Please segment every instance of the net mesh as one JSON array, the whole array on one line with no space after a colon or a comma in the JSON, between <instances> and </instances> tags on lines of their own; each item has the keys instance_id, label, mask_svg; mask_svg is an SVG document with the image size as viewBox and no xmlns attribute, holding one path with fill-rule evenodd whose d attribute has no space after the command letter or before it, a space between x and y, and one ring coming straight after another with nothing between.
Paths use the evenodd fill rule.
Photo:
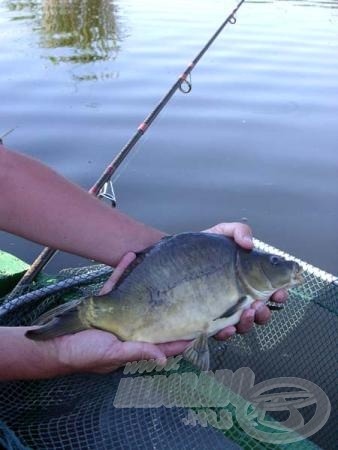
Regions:
<instances>
[{"instance_id":1,"label":"net mesh","mask_svg":"<svg viewBox=\"0 0 338 450\"><path fill-rule=\"evenodd\" d=\"M304 267L306 283L290 291L288 302L280 311L273 312L271 322L263 327L255 326L250 333L242 336L238 335L223 343L211 339L211 375L202 382L202 375L182 360L177 371L166 371L137 369L128 374L124 368L106 375L78 374L48 380L4 382L0 386L0 445L9 449L58 449L62 450L89 449L239 449L308 449L313 448L334 449L338 441L337 418L338 393L336 388L338 368L337 348L338 320L338 286L335 277L292 257ZM280 424L288 425L287 417L293 412L292 407L270 408L269 415L260 403L254 411L264 411L264 420L256 421L248 430L238 411L245 409L246 401L234 386L220 381L214 374L238 373L244 369L254 375L254 384L282 377L291 377L308 381L320 387L329 399L331 410L328 420L324 419L326 410L317 410L313 401L298 408L306 425L316 413L321 416L323 426L311 436L301 425L289 443L290 431ZM0 315L0 326L30 325L40 314L65 301L98 292L107 276L101 276L83 286L73 287L35 301L34 308L23 304L16 308L8 308L8 314ZM52 282L58 282L95 271L102 266L92 266L84 268L63 270ZM161 402L152 407L143 404L144 398L149 398L149 386L156 387ZM291 258L290 256L257 240L256 247ZM275 383L268 393L280 394L282 399L285 389ZM215 400L220 394L231 400L220 407ZM32 289L46 287L47 279L41 278ZM0 304L3 312L10 303L5 297ZM269 439L256 434L269 430ZM192 388L193 382L198 379L198 390ZM152 385L157 376L162 381ZM275 394L275 402L281 401ZM285 432L280 439L281 428ZM296 388L291 386L290 393Z\"/></svg>"}]
</instances>

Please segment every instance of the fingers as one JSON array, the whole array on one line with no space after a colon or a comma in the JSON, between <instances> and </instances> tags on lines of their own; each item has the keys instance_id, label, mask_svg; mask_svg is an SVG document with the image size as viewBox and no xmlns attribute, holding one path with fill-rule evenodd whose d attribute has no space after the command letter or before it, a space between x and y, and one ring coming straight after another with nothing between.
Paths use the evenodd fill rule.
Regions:
<instances>
[{"instance_id":1,"label":"fingers","mask_svg":"<svg viewBox=\"0 0 338 450\"><path fill-rule=\"evenodd\" d=\"M100 292L100 296L106 294L111 291L123 273L132 261L136 258L136 254L132 252L128 252L128 253L124 255L119 263L116 268L115 268L113 273L107 281L102 288Z\"/></svg>"},{"instance_id":2,"label":"fingers","mask_svg":"<svg viewBox=\"0 0 338 450\"><path fill-rule=\"evenodd\" d=\"M235 223L235 226L233 232L233 236L236 243L242 247L246 249L252 249L253 247L252 232L249 226L245 224L237 223Z\"/></svg>"},{"instance_id":3,"label":"fingers","mask_svg":"<svg viewBox=\"0 0 338 450\"><path fill-rule=\"evenodd\" d=\"M250 308L242 312L241 316L240 321L236 326L230 326L225 328L218 333L215 337L216 339L225 340L227 339L236 333L242 334L246 333L252 329L255 319L255 315L256 313L254 309Z\"/></svg>"},{"instance_id":4,"label":"fingers","mask_svg":"<svg viewBox=\"0 0 338 450\"><path fill-rule=\"evenodd\" d=\"M148 359L156 360L161 365L165 365L168 357L180 354L187 348L191 341L183 340L171 342L156 345L143 342L128 341L124 342L118 341L118 346L115 346L114 351L114 362L118 361L118 366L124 365L125 363L133 361L150 360Z\"/></svg>"},{"instance_id":5,"label":"fingers","mask_svg":"<svg viewBox=\"0 0 338 450\"><path fill-rule=\"evenodd\" d=\"M146 360L153 359L157 360L161 364L166 364L166 356L160 347L156 345L143 342L126 341L121 343L118 353L117 357L121 363L126 363L132 361Z\"/></svg>"},{"instance_id":6,"label":"fingers","mask_svg":"<svg viewBox=\"0 0 338 450\"><path fill-rule=\"evenodd\" d=\"M244 311L241 316L240 321L236 326L231 326L227 327L219 332L215 337L216 339L223 340L227 339L236 333L244 334L250 331L255 323L259 325L265 325L269 321L271 317L271 310L260 301L255 301L250 308Z\"/></svg>"},{"instance_id":7,"label":"fingers","mask_svg":"<svg viewBox=\"0 0 338 450\"><path fill-rule=\"evenodd\" d=\"M215 338L219 340L225 340L236 334L236 330L237 331L235 326L229 326L218 332L215 336Z\"/></svg>"},{"instance_id":8,"label":"fingers","mask_svg":"<svg viewBox=\"0 0 338 450\"><path fill-rule=\"evenodd\" d=\"M255 310L251 308L250 308L242 312L242 314L240 320L236 327L237 331L237 333L242 334L246 333L252 329L255 319Z\"/></svg>"},{"instance_id":9,"label":"fingers","mask_svg":"<svg viewBox=\"0 0 338 450\"><path fill-rule=\"evenodd\" d=\"M284 303L287 299L288 293L285 289L281 289L277 291L272 295L271 300L277 303Z\"/></svg>"},{"instance_id":10,"label":"fingers","mask_svg":"<svg viewBox=\"0 0 338 450\"><path fill-rule=\"evenodd\" d=\"M118 367L132 361L150 360L156 360L157 364L164 366L167 362L167 357L174 356L183 353L191 341L183 340L179 341L169 342L158 345L141 342L136 342L130 341L124 342L120 342L120 347L118 351L115 351L115 357L119 362L117 366Z\"/></svg>"},{"instance_id":11,"label":"fingers","mask_svg":"<svg viewBox=\"0 0 338 450\"><path fill-rule=\"evenodd\" d=\"M271 316L271 312L269 308L263 303L259 301L257 301L252 304L252 308L253 308L255 312L255 316L254 320L256 324L260 325L264 325L270 320Z\"/></svg>"},{"instance_id":12,"label":"fingers","mask_svg":"<svg viewBox=\"0 0 338 450\"><path fill-rule=\"evenodd\" d=\"M237 222L233 222L229 223L221 223L203 231L213 233L222 234L229 237L233 237L236 243L245 249L249 249L253 248L252 232L250 227L245 224Z\"/></svg>"},{"instance_id":13,"label":"fingers","mask_svg":"<svg viewBox=\"0 0 338 450\"><path fill-rule=\"evenodd\" d=\"M192 341L185 340L181 340L179 341L169 342L161 344L157 344L157 346L168 357L170 356L174 356L183 352L188 346L191 342Z\"/></svg>"}]
</instances>

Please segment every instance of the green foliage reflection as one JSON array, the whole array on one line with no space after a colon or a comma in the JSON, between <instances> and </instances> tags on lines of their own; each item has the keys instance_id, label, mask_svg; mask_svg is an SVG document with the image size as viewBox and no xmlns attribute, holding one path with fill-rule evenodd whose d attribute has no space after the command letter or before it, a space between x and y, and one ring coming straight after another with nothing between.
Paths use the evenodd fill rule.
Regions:
<instances>
[{"instance_id":1,"label":"green foliage reflection","mask_svg":"<svg viewBox=\"0 0 338 450\"><path fill-rule=\"evenodd\" d=\"M11 20L29 20L34 22L34 30L40 33L41 39L40 44L43 48L56 49L58 50L48 58L54 63L65 62L84 63L114 58L119 49L119 43L121 39L121 32L116 19L117 13L117 8L111 0L64 0L22 1L13 0L7 3L8 7L14 13Z\"/></svg>"}]
</instances>

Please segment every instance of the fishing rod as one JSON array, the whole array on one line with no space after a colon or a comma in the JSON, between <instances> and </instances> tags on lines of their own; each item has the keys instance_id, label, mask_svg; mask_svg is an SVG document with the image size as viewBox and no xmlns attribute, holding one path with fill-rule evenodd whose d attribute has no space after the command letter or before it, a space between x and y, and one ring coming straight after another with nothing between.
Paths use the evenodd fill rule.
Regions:
<instances>
[{"instance_id":1,"label":"fishing rod","mask_svg":"<svg viewBox=\"0 0 338 450\"><path fill-rule=\"evenodd\" d=\"M112 201L112 206L116 207L116 202L114 192L112 188L111 177L121 164L138 141L144 134L161 111L166 105L177 90L179 90L183 93L188 93L192 90L190 75L193 69L228 23L232 24L236 23L235 15L245 0L241 0L207 42L191 63L187 67L149 115L144 120L138 127L134 134L104 171L100 177L88 192L95 196L108 199ZM46 247L35 260L27 271L9 296L9 298L13 298L16 294L30 284L55 254L58 250Z\"/></svg>"},{"instance_id":2,"label":"fishing rod","mask_svg":"<svg viewBox=\"0 0 338 450\"><path fill-rule=\"evenodd\" d=\"M15 130L15 128L11 128L13 129L10 129L4 133L0 136L0 144L3 144L3 138L10 134L11 133Z\"/></svg>"}]
</instances>

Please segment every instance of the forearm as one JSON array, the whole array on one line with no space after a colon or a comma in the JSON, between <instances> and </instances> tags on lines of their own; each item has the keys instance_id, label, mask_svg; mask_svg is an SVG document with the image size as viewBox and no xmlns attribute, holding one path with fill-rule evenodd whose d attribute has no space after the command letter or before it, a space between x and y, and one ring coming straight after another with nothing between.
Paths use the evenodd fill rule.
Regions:
<instances>
[{"instance_id":1,"label":"forearm","mask_svg":"<svg viewBox=\"0 0 338 450\"><path fill-rule=\"evenodd\" d=\"M5 150L0 144L0 229L19 235L35 242L109 264L114 266L127 251L138 251L158 241L165 234L160 231L144 225L118 211L114 210L38 161L17 153Z\"/></svg>"},{"instance_id":2,"label":"forearm","mask_svg":"<svg viewBox=\"0 0 338 450\"><path fill-rule=\"evenodd\" d=\"M0 327L0 381L45 378L49 378L70 373L70 369L59 362L58 357L58 351L54 340L42 342L38 342L27 339L23 334L32 327Z\"/></svg>"}]
</instances>

